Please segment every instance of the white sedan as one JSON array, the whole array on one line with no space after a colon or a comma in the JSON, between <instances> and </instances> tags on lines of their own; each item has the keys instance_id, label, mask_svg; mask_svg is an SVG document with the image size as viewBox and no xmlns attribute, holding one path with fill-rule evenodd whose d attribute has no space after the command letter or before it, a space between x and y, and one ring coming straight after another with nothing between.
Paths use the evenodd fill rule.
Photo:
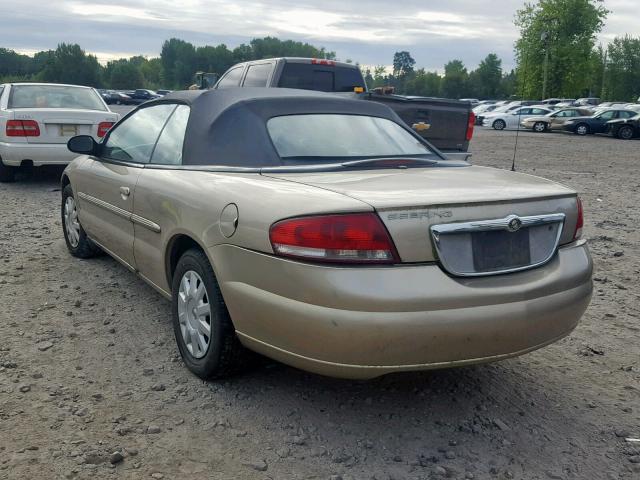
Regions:
<instances>
[{"instance_id":1,"label":"white sedan","mask_svg":"<svg viewBox=\"0 0 640 480\"><path fill-rule=\"evenodd\" d=\"M528 117L545 115L552 112L553 110L537 106L525 106L512 110L508 112L490 113L485 116L483 122L483 126L487 127L491 127L497 130L512 129L516 129L520 128L520 122Z\"/></svg>"},{"instance_id":2,"label":"white sedan","mask_svg":"<svg viewBox=\"0 0 640 480\"><path fill-rule=\"evenodd\" d=\"M111 112L97 91L90 87L40 83L13 83L0 85L0 182L8 182L13 180L17 169L22 166L38 166L52 164L64 165L70 163L75 155L67 149L67 142L71 137L81 134L92 136L99 141L119 118L117 113Z\"/></svg>"}]
</instances>

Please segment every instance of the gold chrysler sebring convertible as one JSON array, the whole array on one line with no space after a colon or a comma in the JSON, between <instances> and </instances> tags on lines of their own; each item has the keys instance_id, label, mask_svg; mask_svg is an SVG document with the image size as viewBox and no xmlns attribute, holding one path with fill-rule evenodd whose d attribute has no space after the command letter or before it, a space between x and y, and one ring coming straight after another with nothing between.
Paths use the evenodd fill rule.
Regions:
<instances>
[{"instance_id":1,"label":"gold chrysler sebring convertible","mask_svg":"<svg viewBox=\"0 0 640 480\"><path fill-rule=\"evenodd\" d=\"M119 121L99 144L90 136L74 136L67 146L79 155L66 169L62 178L62 216L66 245L73 256L85 258L104 250L171 300L175 337L186 366L201 378L219 378L238 370L253 351L305 370L338 377L370 378L392 372L438 368L494 361L520 355L557 341L573 330L590 301L592 264L585 241L581 239L584 213L575 191L544 179L445 158L382 104L299 90L246 88L175 93L144 104Z\"/></svg>"}]
</instances>

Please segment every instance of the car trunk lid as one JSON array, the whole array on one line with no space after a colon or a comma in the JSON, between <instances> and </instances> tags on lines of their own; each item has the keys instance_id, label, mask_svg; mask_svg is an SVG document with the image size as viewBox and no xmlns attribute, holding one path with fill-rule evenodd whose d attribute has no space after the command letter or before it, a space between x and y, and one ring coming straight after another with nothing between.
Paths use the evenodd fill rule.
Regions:
<instances>
[{"instance_id":1,"label":"car trunk lid","mask_svg":"<svg viewBox=\"0 0 640 480\"><path fill-rule=\"evenodd\" d=\"M392 237L402 261L412 263L438 260L441 255L456 256L455 251L482 252L484 256L498 254L490 248L493 243L498 247L513 250L513 262L532 265L546 252L533 250L539 247L554 251L558 243L569 243L573 238L577 217L576 193L566 187L538 177L490 168L470 166L457 168L443 167L303 173L287 173L269 172L268 176L336 192L361 201L371 206L380 216ZM497 234L476 235L461 231L455 239L446 232L447 244L438 245L436 230L439 225L497 221L501 228L492 226L490 230L507 232L508 222L515 215L526 225L519 225L527 229L534 226L527 224L529 218L558 214L563 218L553 217L556 221L537 225L540 231L526 239L524 234L503 237ZM532 255L523 257L517 249L530 248ZM496 268L495 264L486 263L474 267ZM467 267L473 263L473 258L467 258ZM447 262L452 266L454 258Z\"/></svg>"},{"instance_id":2,"label":"car trunk lid","mask_svg":"<svg viewBox=\"0 0 640 480\"><path fill-rule=\"evenodd\" d=\"M116 113L87 110L64 109L14 109L15 119L24 120L35 120L38 124L41 135L33 137L26 137L29 143L40 144L65 144L72 137L76 135L91 135L98 140L97 133L99 122L116 122L118 117Z\"/></svg>"}]
</instances>

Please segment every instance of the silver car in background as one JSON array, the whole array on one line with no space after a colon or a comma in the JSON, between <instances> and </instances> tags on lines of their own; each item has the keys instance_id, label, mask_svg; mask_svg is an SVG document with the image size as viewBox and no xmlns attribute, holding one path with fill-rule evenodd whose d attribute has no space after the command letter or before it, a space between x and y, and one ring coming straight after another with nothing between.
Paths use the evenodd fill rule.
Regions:
<instances>
[{"instance_id":1,"label":"silver car in background","mask_svg":"<svg viewBox=\"0 0 640 480\"><path fill-rule=\"evenodd\" d=\"M117 113L111 112L100 95L93 88L80 86L42 83L13 83L0 85L0 182L12 181L19 166L40 166L50 164L66 165L75 157L66 147L67 140L78 134L90 135L97 140L101 139L119 118Z\"/></svg>"}]
</instances>

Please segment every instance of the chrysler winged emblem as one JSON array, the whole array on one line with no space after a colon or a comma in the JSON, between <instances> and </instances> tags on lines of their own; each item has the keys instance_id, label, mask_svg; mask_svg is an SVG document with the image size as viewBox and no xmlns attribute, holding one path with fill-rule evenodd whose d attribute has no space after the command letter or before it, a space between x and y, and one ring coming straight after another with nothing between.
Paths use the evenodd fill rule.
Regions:
<instances>
[{"instance_id":1,"label":"chrysler winged emblem","mask_svg":"<svg viewBox=\"0 0 640 480\"><path fill-rule=\"evenodd\" d=\"M522 226L522 222L520 218L516 216L513 216L509 221L507 225L507 227L508 231L513 232L517 232Z\"/></svg>"}]
</instances>

